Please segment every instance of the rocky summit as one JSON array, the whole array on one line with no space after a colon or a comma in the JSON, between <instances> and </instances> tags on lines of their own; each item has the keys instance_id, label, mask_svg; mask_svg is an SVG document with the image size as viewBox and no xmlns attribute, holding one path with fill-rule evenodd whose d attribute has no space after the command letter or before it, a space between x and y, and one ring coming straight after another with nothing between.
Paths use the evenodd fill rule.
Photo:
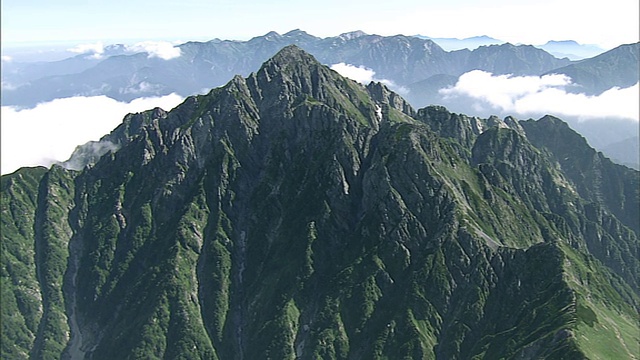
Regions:
<instances>
[{"instance_id":1,"label":"rocky summit","mask_svg":"<svg viewBox=\"0 0 640 360\"><path fill-rule=\"evenodd\" d=\"M468 117L436 106L417 110L379 82L364 86L338 75L295 46L287 46L245 79L239 76L207 94L191 97L170 112L157 109L127 116L119 127L101 140L110 146L84 145L70 160L74 167L26 168L2 177L2 357L9 359L529 359L634 358L639 352L639 172L610 162L559 119L548 116L537 121Z\"/></svg>"}]
</instances>

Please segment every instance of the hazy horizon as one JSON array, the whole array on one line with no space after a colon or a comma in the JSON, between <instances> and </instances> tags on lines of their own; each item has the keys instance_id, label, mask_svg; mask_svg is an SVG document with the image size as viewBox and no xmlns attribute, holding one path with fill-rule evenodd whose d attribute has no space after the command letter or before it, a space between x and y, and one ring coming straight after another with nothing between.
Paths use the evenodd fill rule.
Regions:
<instances>
[{"instance_id":1,"label":"hazy horizon","mask_svg":"<svg viewBox=\"0 0 640 360\"><path fill-rule=\"evenodd\" d=\"M328 0L320 6L309 3L294 4L281 0L264 3L250 0L238 1L225 0L214 3L201 0L191 0L180 2L142 0L134 2L119 0L105 2L62 0L54 3L38 0L29 2L6 0L2 2L1 25L2 49L27 44L83 43L101 41L105 43L135 42L144 40L183 41L220 39L233 40L245 40L274 31L282 34L294 29L301 29L317 37L329 37L356 30L385 36L398 35L420 35L442 38L464 38L484 35L512 43L542 44L550 40L573 40L583 44L595 44L607 49L626 43L638 42L639 4L634 0L611 0L604 6L597 3L572 0L560 2L548 0L524 0L515 4L505 0L494 0L476 4L461 0L452 0L445 3L434 1L401 0L391 3L372 4L361 0L347 2Z\"/></svg>"},{"instance_id":2,"label":"hazy horizon","mask_svg":"<svg viewBox=\"0 0 640 360\"><path fill-rule=\"evenodd\" d=\"M99 47L103 48L113 45L123 45L131 47L139 46L139 44L152 43L176 46L189 42L205 42L217 39L224 41L238 41L243 42L254 38L264 36L275 29L262 34L258 34L246 39L233 39L216 37L212 38L199 37L187 39L143 38L137 39L130 39L123 41L104 41L100 40L92 41L76 41L72 40L53 42L26 42L6 45L2 47L2 61L8 61L29 62L62 60L80 54L91 53L91 48ZM448 41L457 40L461 43L468 39L486 37L505 43L509 42L501 39L482 34L462 38L448 37L436 37L425 34L405 34L383 35L375 33L366 33L370 35L392 36L396 35L427 37L433 40L446 51L456 50L463 47L452 49L447 49ZM575 41L571 39L548 39L540 43L510 42L517 45L531 45L539 47L551 42ZM621 43L607 48L594 44L581 43L576 41L579 45L586 46L598 47L604 52L625 44ZM276 33L283 35L291 31L300 30L320 38L326 38L298 28ZM345 33L354 32L362 30L355 29ZM344 34L340 33L329 37L334 37ZM472 50L476 47L466 47ZM445 39L445 43L438 42Z\"/></svg>"}]
</instances>

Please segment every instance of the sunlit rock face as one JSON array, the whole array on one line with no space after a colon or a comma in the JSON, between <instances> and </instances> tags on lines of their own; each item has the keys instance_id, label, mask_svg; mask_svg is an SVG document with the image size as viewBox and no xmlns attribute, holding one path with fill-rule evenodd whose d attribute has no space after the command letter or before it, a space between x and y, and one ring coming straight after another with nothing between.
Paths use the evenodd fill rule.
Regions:
<instances>
[{"instance_id":1,"label":"sunlit rock face","mask_svg":"<svg viewBox=\"0 0 640 360\"><path fill-rule=\"evenodd\" d=\"M155 109L126 117L121 125L103 139L118 146L101 155L78 149L78 170L26 168L2 177L2 353L10 357L113 359L126 358L278 359L485 358L535 358L629 357L637 346L638 258L638 172L609 162L557 118L520 122L513 118L479 118L451 113L441 106L416 110L382 84L361 85L337 74L297 47L289 45L263 64L259 71L245 78L239 76L206 95L191 97L170 112Z\"/></svg>"}]
</instances>

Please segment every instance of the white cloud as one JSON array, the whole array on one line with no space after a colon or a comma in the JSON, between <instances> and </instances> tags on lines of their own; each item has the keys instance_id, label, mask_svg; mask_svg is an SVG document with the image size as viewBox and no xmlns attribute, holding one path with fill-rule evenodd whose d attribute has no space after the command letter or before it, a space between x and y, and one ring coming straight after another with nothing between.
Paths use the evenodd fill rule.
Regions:
<instances>
[{"instance_id":1,"label":"white cloud","mask_svg":"<svg viewBox=\"0 0 640 360\"><path fill-rule=\"evenodd\" d=\"M148 57L151 58L155 57L160 58L164 60L168 60L182 56L180 48L174 46L171 42L157 41L144 41L146 42L141 42L131 45L126 46L127 51L134 52L144 52L148 53Z\"/></svg>"},{"instance_id":2,"label":"white cloud","mask_svg":"<svg viewBox=\"0 0 640 360\"><path fill-rule=\"evenodd\" d=\"M157 106L167 110L172 109L184 99L174 93L163 97L143 98L136 99L129 103L119 102L105 96L63 98L40 104L32 109L17 110L15 107L1 106L1 174L7 174L23 166L49 166L53 163L67 160L77 145L93 140L97 140L120 124L124 116L128 113L140 112Z\"/></svg>"},{"instance_id":3,"label":"white cloud","mask_svg":"<svg viewBox=\"0 0 640 360\"><path fill-rule=\"evenodd\" d=\"M2 55L1 57L1 61L4 62L10 62L14 59L11 56L7 55Z\"/></svg>"},{"instance_id":4,"label":"white cloud","mask_svg":"<svg viewBox=\"0 0 640 360\"><path fill-rule=\"evenodd\" d=\"M9 82L3 80L1 81L0 82L0 89L2 90L9 91L17 89L17 86L14 85Z\"/></svg>"},{"instance_id":5,"label":"white cloud","mask_svg":"<svg viewBox=\"0 0 640 360\"><path fill-rule=\"evenodd\" d=\"M364 85L366 85L373 81L380 82L398 93L403 95L408 93L408 89L404 87L396 85L393 81L386 79L379 79L375 77L375 71L364 66L358 66L342 63L338 63L331 66L330 68L343 76L358 82Z\"/></svg>"},{"instance_id":6,"label":"white cloud","mask_svg":"<svg viewBox=\"0 0 640 360\"><path fill-rule=\"evenodd\" d=\"M90 157L96 159L109 152L118 150L119 146L107 140L102 140L100 141L91 141L83 144L79 154L74 152L70 159L62 164L61 165L70 170L82 170L87 163L90 163L86 160Z\"/></svg>"},{"instance_id":7,"label":"white cloud","mask_svg":"<svg viewBox=\"0 0 640 360\"><path fill-rule=\"evenodd\" d=\"M66 50L73 53L82 54L87 54L89 58L98 59L102 59L105 49L103 42L95 42L97 43L80 44L72 48Z\"/></svg>"},{"instance_id":8,"label":"white cloud","mask_svg":"<svg viewBox=\"0 0 640 360\"><path fill-rule=\"evenodd\" d=\"M122 94L132 94L136 95L146 93L159 92L162 90L162 86L157 84L153 84L143 81L138 84L134 85L124 88L120 88L119 91Z\"/></svg>"},{"instance_id":9,"label":"white cloud","mask_svg":"<svg viewBox=\"0 0 640 360\"><path fill-rule=\"evenodd\" d=\"M372 69L367 68L363 66L356 66L349 64L342 63L338 63L331 66L330 68L338 73L343 76L358 82L364 85L366 85L373 81L375 73Z\"/></svg>"},{"instance_id":10,"label":"white cloud","mask_svg":"<svg viewBox=\"0 0 640 360\"><path fill-rule=\"evenodd\" d=\"M575 116L583 120L611 117L639 121L640 98L640 87L638 82L634 86L626 88L615 87L608 90L597 96L590 96L583 94L579 94L567 93L560 89L551 88L519 99L515 102L515 106L516 112L523 114L539 112L541 108L546 113L567 115L568 116Z\"/></svg>"},{"instance_id":11,"label":"white cloud","mask_svg":"<svg viewBox=\"0 0 640 360\"><path fill-rule=\"evenodd\" d=\"M143 52L148 54L148 58L158 58L168 60L181 56L181 51L179 47L175 47L173 43L164 41L144 41L129 45L125 45L125 51L130 54ZM70 52L80 54L86 54L89 59L102 59L105 55L106 48L102 42L81 44L66 50Z\"/></svg>"},{"instance_id":12,"label":"white cloud","mask_svg":"<svg viewBox=\"0 0 640 360\"><path fill-rule=\"evenodd\" d=\"M440 90L441 94L447 99L459 97L467 97L474 101L473 108L482 109L489 107L509 113L521 115L537 115L552 114L560 116L571 116L583 120L608 117L639 121L638 109L640 108L639 91L639 85L623 89L613 88L599 95L592 96L566 92L565 87L572 84L570 78L565 75L525 76L500 75L496 76L488 72L475 70L461 75L455 86Z\"/></svg>"}]
</instances>

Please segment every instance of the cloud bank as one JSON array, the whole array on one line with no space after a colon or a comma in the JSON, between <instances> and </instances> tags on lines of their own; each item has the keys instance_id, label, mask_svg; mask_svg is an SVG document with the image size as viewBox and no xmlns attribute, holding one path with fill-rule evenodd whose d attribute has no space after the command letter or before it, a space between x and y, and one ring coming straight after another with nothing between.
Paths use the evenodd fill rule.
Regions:
<instances>
[{"instance_id":1,"label":"cloud bank","mask_svg":"<svg viewBox=\"0 0 640 360\"><path fill-rule=\"evenodd\" d=\"M145 42L140 42L133 45L127 45L126 47L127 51L129 51L133 53L146 52L149 58L152 58L156 57L164 60L168 60L182 56L180 48L176 47L170 42L156 41L147 41Z\"/></svg>"},{"instance_id":2,"label":"cloud bank","mask_svg":"<svg viewBox=\"0 0 640 360\"><path fill-rule=\"evenodd\" d=\"M136 99L129 103L119 102L105 96L64 98L41 104L32 109L19 110L13 107L1 106L1 174L10 173L24 166L46 166L67 160L77 145L98 139L118 126L127 113L139 112L156 107L170 110L181 102L183 98L175 94L162 97L142 98Z\"/></svg>"},{"instance_id":3,"label":"cloud bank","mask_svg":"<svg viewBox=\"0 0 640 360\"><path fill-rule=\"evenodd\" d=\"M640 88L638 83L630 88L612 88L599 95L591 96L583 94L569 93L565 88L571 84L571 79L565 75L553 74L540 77L536 76L526 76L494 75L488 72L475 70L461 75L455 86L440 90L440 94L447 100L455 98L468 98L474 101L474 107L478 110L484 110L488 107L512 114L531 116L549 114L574 117L580 120L587 120L601 118L614 118L639 121L639 113L640 105L639 92Z\"/></svg>"},{"instance_id":4,"label":"cloud bank","mask_svg":"<svg viewBox=\"0 0 640 360\"><path fill-rule=\"evenodd\" d=\"M165 60L173 59L181 56L181 51L179 47L175 47L172 43L164 41L146 41L124 46L124 53L128 54L143 53L147 53L149 58L159 58ZM80 54L86 54L88 59L102 59L106 56L108 56L108 51L110 47L105 47L102 42L97 42L95 43L81 44L67 50L70 52Z\"/></svg>"},{"instance_id":5,"label":"cloud bank","mask_svg":"<svg viewBox=\"0 0 640 360\"><path fill-rule=\"evenodd\" d=\"M343 76L365 85L366 85L373 81L382 83L394 91L402 95L408 94L408 89L401 86L397 86L393 81L386 79L379 79L375 77L375 71L364 66L359 66L343 63L338 63L331 66L330 68Z\"/></svg>"},{"instance_id":6,"label":"cloud bank","mask_svg":"<svg viewBox=\"0 0 640 360\"><path fill-rule=\"evenodd\" d=\"M349 64L342 63L338 63L331 66L330 68L338 73L343 76L351 79L364 85L366 85L372 81L373 81L375 73L372 69L367 68L363 66L356 66Z\"/></svg>"},{"instance_id":7,"label":"cloud bank","mask_svg":"<svg viewBox=\"0 0 640 360\"><path fill-rule=\"evenodd\" d=\"M72 48L66 50L73 53L82 54L87 54L87 57L93 59L102 59L105 49L103 42L95 42L97 43L81 44L76 46Z\"/></svg>"}]
</instances>

